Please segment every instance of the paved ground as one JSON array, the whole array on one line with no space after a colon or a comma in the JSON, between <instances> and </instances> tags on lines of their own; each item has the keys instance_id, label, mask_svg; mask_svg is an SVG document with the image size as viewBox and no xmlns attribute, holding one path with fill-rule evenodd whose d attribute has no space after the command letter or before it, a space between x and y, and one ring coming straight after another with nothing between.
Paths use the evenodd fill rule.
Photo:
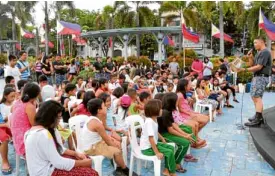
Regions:
<instances>
[{"instance_id":1,"label":"paved ground","mask_svg":"<svg viewBox=\"0 0 275 176\"><path fill-rule=\"evenodd\" d=\"M233 109L224 109L224 115L216 119L216 122L208 124L203 130L200 135L203 138L207 140L208 146L199 150L192 150L191 153L200 159L198 163L185 163L184 166L188 171L184 174L179 174L177 175L192 176L265 176L274 176L275 172L260 155L255 148L248 130L238 130L235 124L240 123L241 111L241 103L239 104L234 104L235 108ZM244 98L243 116L245 121L254 114L254 107L249 95L245 93ZM264 97L265 109L274 105L275 93L266 93ZM112 175L113 168L108 160L104 160L103 169L104 176L107 175ZM148 163L148 169L142 168L142 176L153 176L153 167L152 163ZM10 145L9 157L12 167L15 168L15 157L13 147ZM20 171L20 175L24 176L24 163L21 159ZM0 95L2 90L2 80L0 80ZM239 95L237 99L241 100L241 95Z\"/></svg>"}]
</instances>

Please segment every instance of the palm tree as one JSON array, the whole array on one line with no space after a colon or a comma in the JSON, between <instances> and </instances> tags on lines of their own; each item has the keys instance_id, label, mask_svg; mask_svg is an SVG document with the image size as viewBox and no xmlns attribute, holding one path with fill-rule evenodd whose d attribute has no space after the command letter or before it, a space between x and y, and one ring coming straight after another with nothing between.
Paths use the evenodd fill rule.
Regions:
<instances>
[{"instance_id":1,"label":"palm tree","mask_svg":"<svg viewBox=\"0 0 275 176\"><path fill-rule=\"evenodd\" d=\"M143 14L144 10L141 9L145 9L143 8L147 6L146 5L153 3L158 3L155 1L130 1L136 5L136 11L135 9L136 15L136 27L140 27L141 26L140 23L141 17L142 15L144 19L148 16L144 15ZM136 34L136 41L137 53L137 57L141 56L140 55L140 35L138 34Z\"/></svg>"},{"instance_id":2,"label":"palm tree","mask_svg":"<svg viewBox=\"0 0 275 176\"><path fill-rule=\"evenodd\" d=\"M32 15L31 17L31 12L34 12L34 5L37 3L34 1L10 1L7 3L7 7L8 13L12 14L11 15L12 21L12 39L15 40L16 40L16 26L15 19L17 18L20 20L22 28L23 27L25 27L27 23L28 22L32 22L33 20ZM13 52L15 52L15 45L13 48Z\"/></svg>"},{"instance_id":3,"label":"palm tree","mask_svg":"<svg viewBox=\"0 0 275 176\"><path fill-rule=\"evenodd\" d=\"M224 55L224 34L223 25L224 27L223 18L223 3L221 0L219 3L219 20L220 36L220 55L223 59Z\"/></svg>"}]
</instances>

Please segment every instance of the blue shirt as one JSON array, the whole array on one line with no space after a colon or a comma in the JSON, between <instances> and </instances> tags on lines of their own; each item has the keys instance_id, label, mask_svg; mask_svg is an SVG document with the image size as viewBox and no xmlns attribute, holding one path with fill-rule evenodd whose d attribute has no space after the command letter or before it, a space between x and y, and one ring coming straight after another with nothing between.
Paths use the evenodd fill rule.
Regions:
<instances>
[{"instance_id":1,"label":"blue shirt","mask_svg":"<svg viewBox=\"0 0 275 176\"><path fill-rule=\"evenodd\" d=\"M29 68L27 69L22 72L21 73L21 79L23 80L27 80L29 78L30 74L30 69ZM24 68L25 67L29 67L29 65L28 61L22 61L20 60L18 61L16 66L20 69Z\"/></svg>"},{"instance_id":2,"label":"blue shirt","mask_svg":"<svg viewBox=\"0 0 275 176\"><path fill-rule=\"evenodd\" d=\"M6 123L5 122L1 113L0 114L0 124Z\"/></svg>"}]
</instances>

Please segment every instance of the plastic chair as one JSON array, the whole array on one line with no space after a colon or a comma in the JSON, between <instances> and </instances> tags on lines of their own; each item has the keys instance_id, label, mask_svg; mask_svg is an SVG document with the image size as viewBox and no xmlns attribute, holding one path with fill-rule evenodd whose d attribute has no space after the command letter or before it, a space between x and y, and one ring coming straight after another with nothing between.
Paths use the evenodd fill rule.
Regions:
<instances>
[{"instance_id":1,"label":"plastic chair","mask_svg":"<svg viewBox=\"0 0 275 176\"><path fill-rule=\"evenodd\" d=\"M202 112L202 108L208 107L207 108L209 109L210 123L213 121L213 111L212 104L207 104L201 103L201 100L200 100L196 91L196 89L194 92L196 100L195 107L195 112L199 112L200 113Z\"/></svg>"},{"instance_id":2,"label":"plastic chair","mask_svg":"<svg viewBox=\"0 0 275 176\"><path fill-rule=\"evenodd\" d=\"M142 117L138 115L131 115L133 116L129 116L125 119L128 124L130 127L130 136L129 134L131 146L132 152L131 150L130 169L130 174L128 175L132 176L134 163L134 158L138 159L137 162L137 174L140 175L141 165L140 159L141 160L145 160L145 165L147 161L153 161L154 165L154 170L155 176L160 176L161 174L161 160L160 160L155 156L147 156L142 154L140 147L137 141L136 133L137 129L141 129L142 125L144 125L144 121ZM175 147L175 143L171 143L169 144Z\"/></svg>"},{"instance_id":3,"label":"plastic chair","mask_svg":"<svg viewBox=\"0 0 275 176\"><path fill-rule=\"evenodd\" d=\"M76 132L77 147L73 138L73 144L77 151L81 153L85 153L84 152L81 145L81 129L85 123L89 118L88 116L84 115L80 115L72 117L69 120L69 129ZM98 172L99 176L102 176L102 162L104 158L105 157L100 155L98 156L89 156L92 160L93 161L95 170Z\"/></svg>"},{"instance_id":4,"label":"plastic chair","mask_svg":"<svg viewBox=\"0 0 275 176\"><path fill-rule=\"evenodd\" d=\"M20 167L20 159L21 157L24 161L25 159L25 174L26 176L29 175L27 165L26 159L24 157L17 154L16 155L16 174L14 175L19 176L20 172L19 165Z\"/></svg>"}]
</instances>

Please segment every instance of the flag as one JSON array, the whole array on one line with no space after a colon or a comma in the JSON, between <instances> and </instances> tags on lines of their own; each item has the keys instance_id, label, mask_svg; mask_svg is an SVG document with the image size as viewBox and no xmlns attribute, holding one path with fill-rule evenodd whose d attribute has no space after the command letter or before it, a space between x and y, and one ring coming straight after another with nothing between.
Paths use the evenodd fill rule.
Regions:
<instances>
[{"instance_id":1,"label":"flag","mask_svg":"<svg viewBox=\"0 0 275 176\"><path fill-rule=\"evenodd\" d=\"M163 44L166 45L175 46L175 44L173 40L172 40L170 36L169 37L168 35L164 37Z\"/></svg>"},{"instance_id":2,"label":"flag","mask_svg":"<svg viewBox=\"0 0 275 176\"><path fill-rule=\"evenodd\" d=\"M211 36L216 38L220 38L220 31L216 26L212 24ZM231 36L228 35L224 33L224 40L229 42L234 43L234 42L231 37Z\"/></svg>"},{"instance_id":3,"label":"flag","mask_svg":"<svg viewBox=\"0 0 275 176\"><path fill-rule=\"evenodd\" d=\"M65 49L64 42L63 40L62 43L60 45L60 50L64 50Z\"/></svg>"},{"instance_id":4,"label":"flag","mask_svg":"<svg viewBox=\"0 0 275 176\"><path fill-rule=\"evenodd\" d=\"M78 46L79 45L85 45L86 44L86 40L85 40L78 35L72 34L72 40L76 42Z\"/></svg>"},{"instance_id":5,"label":"flag","mask_svg":"<svg viewBox=\"0 0 275 176\"><path fill-rule=\"evenodd\" d=\"M80 35L81 31L81 26L77 24L61 21L57 20L56 22L56 26L57 34L62 35L72 35L70 34Z\"/></svg>"},{"instance_id":6,"label":"flag","mask_svg":"<svg viewBox=\"0 0 275 176\"><path fill-rule=\"evenodd\" d=\"M195 43L198 43L199 41L199 35L195 33L194 33L187 29L184 18L183 19L183 15L181 12L181 17L182 33L184 38Z\"/></svg>"},{"instance_id":7,"label":"flag","mask_svg":"<svg viewBox=\"0 0 275 176\"><path fill-rule=\"evenodd\" d=\"M265 30L266 33L270 40L275 40L275 25L274 23L270 21L266 18L260 8L259 15L259 28Z\"/></svg>"},{"instance_id":8,"label":"flag","mask_svg":"<svg viewBox=\"0 0 275 176\"><path fill-rule=\"evenodd\" d=\"M52 42L48 41L48 47L50 48L54 48L54 44ZM45 44L45 40L40 43Z\"/></svg>"},{"instance_id":9,"label":"flag","mask_svg":"<svg viewBox=\"0 0 275 176\"><path fill-rule=\"evenodd\" d=\"M15 46L17 50L21 50L21 47L19 43L16 43Z\"/></svg>"},{"instance_id":10,"label":"flag","mask_svg":"<svg viewBox=\"0 0 275 176\"><path fill-rule=\"evenodd\" d=\"M24 30L21 26L20 28L20 32L22 37L30 39L35 37L36 36L32 33L26 30Z\"/></svg>"}]
</instances>

